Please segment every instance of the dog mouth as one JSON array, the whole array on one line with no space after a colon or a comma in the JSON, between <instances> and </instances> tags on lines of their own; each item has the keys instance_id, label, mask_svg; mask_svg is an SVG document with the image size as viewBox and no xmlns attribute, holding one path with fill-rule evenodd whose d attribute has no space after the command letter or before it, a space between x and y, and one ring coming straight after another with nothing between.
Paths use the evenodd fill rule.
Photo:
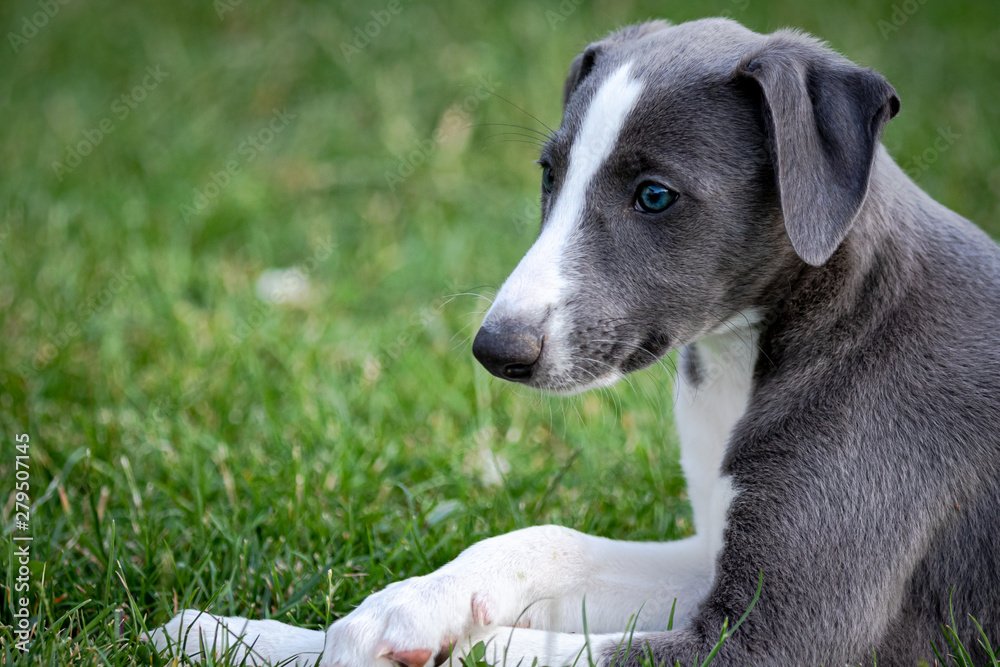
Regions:
<instances>
[{"instance_id":1,"label":"dog mouth","mask_svg":"<svg viewBox=\"0 0 1000 667\"><path fill-rule=\"evenodd\" d=\"M669 338L661 335L637 335L636 331L620 332L621 321L600 321L573 327L567 332L557 336L551 330L546 332L509 322L485 322L473 341L473 354L483 367L495 377L558 395L571 395L612 385L630 373L657 363L669 348Z\"/></svg>"},{"instance_id":2,"label":"dog mouth","mask_svg":"<svg viewBox=\"0 0 1000 667\"><path fill-rule=\"evenodd\" d=\"M622 379L628 373L622 368L626 359L617 355L607 355L603 345L598 345L592 348L584 345L574 345L572 350L563 354L558 354L554 345L549 347L559 359L553 363L544 356L539 361L528 385L547 393L568 396L610 386ZM613 349L621 344L612 344Z\"/></svg>"}]
</instances>

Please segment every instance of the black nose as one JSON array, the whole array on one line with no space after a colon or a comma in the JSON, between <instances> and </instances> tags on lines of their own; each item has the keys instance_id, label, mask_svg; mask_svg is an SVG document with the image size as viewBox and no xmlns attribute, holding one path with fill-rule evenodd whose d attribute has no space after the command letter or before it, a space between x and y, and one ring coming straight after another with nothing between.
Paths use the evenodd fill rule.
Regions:
<instances>
[{"instance_id":1,"label":"black nose","mask_svg":"<svg viewBox=\"0 0 1000 667\"><path fill-rule=\"evenodd\" d=\"M537 332L526 329L508 329L503 327L493 330L482 327L473 341L473 355L491 374L502 379L517 382L527 382L531 379L534 368L542 349L542 338Z\"/></svg>"}]
</instances>

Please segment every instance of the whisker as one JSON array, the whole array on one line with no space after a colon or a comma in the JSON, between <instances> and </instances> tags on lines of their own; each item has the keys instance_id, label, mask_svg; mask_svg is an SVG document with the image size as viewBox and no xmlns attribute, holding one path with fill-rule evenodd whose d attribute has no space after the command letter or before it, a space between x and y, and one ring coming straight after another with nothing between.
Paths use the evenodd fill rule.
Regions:
<instances>
[{"instance_id":1,"label":"whisker","mask_svg":"<svg viewBox=\"0 0 1000 667\"><path fill-rule=\"evenodd\" d=\"M502 143L519 143L532 145L536 148L541 148L543 145L533 141L513 139L504 139L500 140L484 145L483 149L484 151L491 146L496 145Z\"/></svg>"},{"instance_id":2,"label":"whisker","mask_svg":"<svg viewBox=\"0 0 1000 667\"><path fill-rule=\"evenodd\" d=\"M594 339L594 342L599 342L615 344L626 346L631 349L643 352L651 358L654 366L660 366L667 372L670 377L677 377L678 371L676 364L669 356L658 356L643 346L632 342L603 339ZM656 396L651 395L644 391L636 392L647 400L651 408L656 409L657 403ZM627 374L624 377L632 389L637 389ZM676 393L674 393L671 400L671 404L675 406L677 398ZM647 373L651 372L650 368L644 369ZM620 318L623 320L627 318Z\"/></svg>"},{"instance_id":3,"label":"whisker","mask_svg":"<svg viewBox=\"0 0 1000 667\"><path fill-rule=\"evenodd\" d=\"M626 341L603 339L594 339L593 342L597 342L615 344L629 347L634 350L640 351L646 354L652 359L654 364L662 365L664 369L673 375L677 373L676 364L672 367L667 365L668 361L672 363L667 356L658 356L643 346L642 345Z\"/></svg>"},{"instance_id":4,"label":"whisker","mask_svg":"<svg viewBox=\"0 0 1000 667\"><path fill-rule=\"evenodd\" d=\"M579 359L590 362L600 364L606 366L613 371L618 371L618 369L609 362L598 359L586 357L579 357ZM621 379L624 379L630 386L634 390L635 388L632 384L630 379L627 374L623 375Z\"/></svg>"},{"instance_id":5,"label":"whisker","mask_svg":"<svg viewBox=\"0 0 1000 667\"><path fill-rule=\"evenodd\" d=\"M521 107L515 104L509 100L492 91L487 90L488 93L507 103L536 121L552 134L556 131L554 130L538 118Z\"/></svg>"},{"instance_id":6,"label":"whisker","mask_svg":"<svg viewBox=\"0 0 1000 667\"><path fill-rule=\"evenodd\" d=\"M485 127L505 127L519 129L534 133L547 140L551 138L551 135L536 129L511 123L475 123L468 126L468 128Z\"/></svg>"},{"instance_id":7,"label":"whisker","mask_svg":"<svg viewBox=\"0 0 1000 667\"><path fill-rule=\"evenodd\" d=\"M718 324L724 324L738 338L752 351L755 346L761 354L773 367L775 364L758 342L752 338L748 340L741 331L730 322L731 315L727 315L720 318ZM738 313L747 321L747 330L754 328L749 320L743 312ZM718 307L722 304L712 304L710 308L719 313Z\"/></svg>"},{"instance_id":8,"label":"whisker","mask_svg":"<svg viewBox=\"0 0 1000 667\"><path fill-rule=\"evenodd\" d=\"M599 381L598 376L594 373L585 368L578 368L592 377L591 378L596 382ZM604 412L604 408L603 403L601 404L602 412L601 410L603 424L606 428L607 422L606 416ZM603 394L603 392L606 387L598 387L599 391ZM580 359L586 359L581 357ZM590 361L596 361L595 359ZM582 421L582 415L581 418Z\"/></svg>"},{"instance_id":9,"label":"whisker","mask_svg":"<svg viewBox=\"0 0 1000 667\"><path fill-rule=\"evenodd\" d=\"M504 136L512 136L521 137L534 143L537 143L540 147L544 146L544 141L537 137L527 134L519 132L498 132L483 138L486 140Z\"/></svg>"},{"instance_id":10,"label":"whisker","mask_svg":"<svg viewBox=\"0 0 1000 667\"><path fill-rule=\"evenodd\" d=\"M471 342L473 338L470 334L467 336L463 336L461 341L451 346L450 350L453 352L465 346ZM453 342L457 338L462 335L463 332L475 324L470 322L454 333L449 339L449 343Z\"/></svg>"},{"instance_id":11,"label":"whisker","mask_svg":"<svg viewBox=\"0 0 1000 667\"><path fill-rule=\"evenodd\" d=\"M454 352L471 344L473 337L471 336L465 336L462 341L453 345L450 349L451 352Z\"/></svg>"},{"instance_id":12,"label":"whisker","mask_svg":"<svg viewBox=\"0 0 1000 667\"><path fill-rule=\"evenodd\" d=\"M472 296L480 298L490 302L492 304L494 298L487 296L484 294L472 291L464 292L448 295L444 298L446 299L445 303L449 303L455 299L462 296Z\"/></svg>"},{"instance_id":13,"label":"whisker","mask_svg":"<svg viewBox=\"0 0 1000 667\"><path fill-rule=\"evenodd\" d=\"M611 398L616 410L616 421L618 415L623 414L624 410L621 400L621 397L614 385L597 387L602 394L606 392ZM618 371L613 365L605 361L593 358L585 357L578 357L580 360L603 365L614 371ZM626 374L623 378L634 391L636 389ZM584 372L588 372L596 382L598 379L595 374L590 372L586 368L581 368ZM605 418L605 425L607 423Z\"/></svg>"}]
</instances>

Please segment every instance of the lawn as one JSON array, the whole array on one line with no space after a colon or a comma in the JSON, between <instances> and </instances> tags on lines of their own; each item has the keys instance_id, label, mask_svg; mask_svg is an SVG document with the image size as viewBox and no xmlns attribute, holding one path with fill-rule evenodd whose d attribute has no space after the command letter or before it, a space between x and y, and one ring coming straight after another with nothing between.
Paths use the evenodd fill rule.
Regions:
<instances>
[{"instance_id":1,"label":"lawn","mask_svg":"<svg viewBox=\"0 0 1000 667\"><path fill-rule=\"evenodd\" d=\"M884 136L888 149L932 195L1000 237L1000 5L992 0L805 3L790 0L417 2L88 1L12 0L0 5L0 119L0 476L3 486L1 664L157 665L139 636L185 606L322 628L347 613L369 593L396 579L428 572L482 537L547 521L619 539L675 539L693 531L671 421L671 359L610 390L567 399L541 396L491 379L473 360L469 343L489 297L530 244L538 225L536 146L511 124L537 129L559 123L562 80L575 53L614 27L654 16L681 20L724 13L762 32L789 25L815 32L855 60L883 71L900 93L903 108ZM27 593L31 652L14 648L19 599ZM21 501L32 506L26 531L15 522ZM25 497L16 496L17 471L27 469ZM24 545L29 545L27 576L18 564Z\"/></svg>"}]
</instances>

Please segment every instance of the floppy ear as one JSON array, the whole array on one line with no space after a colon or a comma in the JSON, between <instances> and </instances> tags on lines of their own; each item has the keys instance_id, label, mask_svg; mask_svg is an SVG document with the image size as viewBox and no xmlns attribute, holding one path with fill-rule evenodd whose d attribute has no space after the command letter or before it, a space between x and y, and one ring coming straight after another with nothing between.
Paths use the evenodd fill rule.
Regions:
<instances>
[{"instance_id":1,"label":"floppy ear","mask_svg":"<svg viewBox=\"0 0 1000 667\"><path fill-rule=\"evenodd\" d=\"M867 194L871 173L883 126L899 111L899 99L893 87L878 73L855 65L817 43L796 35L778 34L759 53L744 61L739 73L756 81L761 88L764 102L763 113L786 232L797 255L810 265L819 266L826 262L845 238Z\"/></svg>"}]
</instances>

